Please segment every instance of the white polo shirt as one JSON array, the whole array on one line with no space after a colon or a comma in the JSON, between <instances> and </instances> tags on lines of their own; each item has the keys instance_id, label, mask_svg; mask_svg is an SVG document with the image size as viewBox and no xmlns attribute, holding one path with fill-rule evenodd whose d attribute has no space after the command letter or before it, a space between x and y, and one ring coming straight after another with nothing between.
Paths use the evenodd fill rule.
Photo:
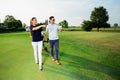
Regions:
<instances>
[{"instance_id":1,"label":"white polo shirt","mask_svg":"<svg viewBox=\"0 0 120 80\"><path fill-rule=\"evenodd\" d=\"M48 30L49 36L49 40L54 40L59 39L58 34L59 25L55 23L53 24L51 24L47 25L46 30L47 32Z\"/></svg>"}]
</instances>

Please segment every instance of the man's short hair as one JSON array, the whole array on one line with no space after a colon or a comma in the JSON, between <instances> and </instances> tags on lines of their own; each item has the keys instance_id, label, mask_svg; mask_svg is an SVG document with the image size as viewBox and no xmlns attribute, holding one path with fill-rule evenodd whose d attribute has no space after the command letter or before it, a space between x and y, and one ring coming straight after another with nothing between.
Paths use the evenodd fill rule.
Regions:
<instances>
[{"instance_id":1,"label":"man's short hair","mask_svg":"<svg viewBox=\"0 0 120 80\"><path fill-rule=\"evenodd\" d=\"M50 19L54 18L54 16L50 16L49 19L52 20Z\"/></svg>"}]
</instances>

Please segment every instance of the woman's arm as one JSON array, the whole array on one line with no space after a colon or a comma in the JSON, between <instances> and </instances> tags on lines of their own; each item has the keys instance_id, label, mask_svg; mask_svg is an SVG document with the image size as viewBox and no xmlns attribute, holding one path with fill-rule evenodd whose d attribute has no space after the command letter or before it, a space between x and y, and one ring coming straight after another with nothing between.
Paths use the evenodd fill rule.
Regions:
<instances>
[{"instance_id":1,"label":"woman's arm","mask_svg":"<svg viewBox=\"0 0 120 80\"><path fill-rule=\"evenodd\" d=\"M34 31L39 29L43 27L44 27L45 29L46 25L39 25L41 26L34 27L32 30Z\"/></svg>"},{"instance_id":2,"label":"woman's arm","mask_svg":"<svg viewBox=\"0 0 120 80\"><path fill-rule=\"evenodd\" d=\"M45 28L47 26L45 25L41 25L41 27Z\"/></svg>"},{"instance_id":3,"label":"woman's arm","mask_svg":"<svg viewBox=\"0 0 120 80\"><path fill-rule=\"evenodd\" d=\"M41 28L41 26L37 26L37 27L32 28L32 32L33 31L37 30Z\"/></svg>"},{"instance_id":4,"label":"woman's arm","mask_svg":"<svg viewBox=\"0 0 120 80\"><path fill-rule=\"evenodd\" d=\"M32 31L30 31L30 37L32 37Z\"/></svg>"}]
</instances>

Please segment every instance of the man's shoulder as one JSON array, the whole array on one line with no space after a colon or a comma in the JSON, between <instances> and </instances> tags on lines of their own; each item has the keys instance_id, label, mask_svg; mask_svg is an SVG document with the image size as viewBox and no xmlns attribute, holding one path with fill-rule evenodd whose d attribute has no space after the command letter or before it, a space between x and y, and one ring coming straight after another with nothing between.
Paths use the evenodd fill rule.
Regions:
<instances>
[{"instance_id":1,"label":"man's shoulder","mask_svg":"<svg viewBox=\"0 0 120 80\"><path fill-rule=\"evenodd\" d=\"M47 25L46 29L57 28L58 28L59 25L55 23L53 25L49 24Z\"/></svg>"},{"instance_id":2,"label":"man's shoulder","mask_svg":"<svg viewBox=\"0 0 120 80\"><path fill-rule=\"evenodd\" d=\"M60 26L56 23L54 23L55 26Z\"/></svg>"},{"instance_id":3,"label":"man's shoulder","mask_svg":"<svg viewBox=\"0 0 120 80\"><path fill-rule=\"evenodd\" d=\"M55 25L59 26L56 22L55 24L54 22L53 27ZM46 25L48 26L52 26L51 24Z\"/></svg>"}]
</instances>

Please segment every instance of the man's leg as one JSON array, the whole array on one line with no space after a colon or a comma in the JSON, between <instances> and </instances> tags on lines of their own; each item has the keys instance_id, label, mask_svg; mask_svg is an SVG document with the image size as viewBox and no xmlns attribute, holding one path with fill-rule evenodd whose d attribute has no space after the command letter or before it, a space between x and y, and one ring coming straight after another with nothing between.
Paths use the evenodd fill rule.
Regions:
<instances>
[{"instance_id":1,"label":"man's leg","mask_svg":"<svg viewBox=\"0 0 120 80\"><path fill-rule=\"evenodd\" d=\"M57 62L58 61L58 57L59 47L59 40L55 40L55 45L56 57Z\"/></svg>"},{"instance_id":2,"label":"man's leg","mask_svg":"<svg viewBox=\"0 0 120 80\"><path fill-rule=\"evenodd\" d=\"M52 40L50 40L50 52L52 57L54 57L53 49L54 43L54 41Z\"/></svg>"},{"instance_id":3,"label":"man's leg","mask_svg":"<svg viewBox=\"0 0 120 80\"><path fill-rule=\"evenodd\" d=\"M37 45L38 47L37 42L32 42L33 49L34 51L35 63L39 64L37 63L39 63L38 58L38 53L37 52L38 50Z\"/></svg>"},{"instance_id":4,"label":"man's leg","mask_svg":"<svg viewBox=\"0 0 120 80\"><path fill-rule=\"evenodd\" d=\"M42 69L42 49L43 41L39 41L41 42L38 42L38 53L39 57L38 55L39 59L39 67L41 71Z\"/></svg>"}]
</instances>

